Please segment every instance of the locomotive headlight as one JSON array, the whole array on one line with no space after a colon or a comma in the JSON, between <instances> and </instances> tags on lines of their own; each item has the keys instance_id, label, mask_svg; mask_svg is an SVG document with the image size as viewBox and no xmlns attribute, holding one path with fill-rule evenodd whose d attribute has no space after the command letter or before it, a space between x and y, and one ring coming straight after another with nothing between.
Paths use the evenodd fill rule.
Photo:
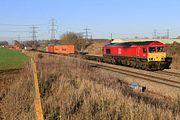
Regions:
<instances>
[{"instance_id":1,"label":"locomotive headlight","mask_svg":"<svg viewBox=\"0 0 180 120\"><path fill-rule=\"evenodd\" d=\"M160 59L164 61L165 59L165 57L163 57Z\"/></svg>"},{"instance_id":2,"label":"locomotive headlight","mask_svg":"<svg viewBox=\"0 0 180 120\"><path fill-rule=\"evenodd\" d=\"M149 58L149 60L153 60L153 58Z\"/></svg>"}]
</instances>

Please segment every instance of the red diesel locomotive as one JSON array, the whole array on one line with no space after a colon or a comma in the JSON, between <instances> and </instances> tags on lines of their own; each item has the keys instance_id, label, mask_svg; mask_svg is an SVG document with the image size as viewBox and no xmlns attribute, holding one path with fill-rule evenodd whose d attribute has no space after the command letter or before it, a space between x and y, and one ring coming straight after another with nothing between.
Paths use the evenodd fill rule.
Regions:
<instances>
[{"instance_id":1,"label":"red diesel locomotive","mask_svg":"<svg viewBox=\"0 0 180 120\"><path fill-rule=\"evenodd\" d=\"M108 44L103 47L103 56L106 60L111 61L111 63L119 64L133 67L138 68L149 70L162 70L168 68L169 68L170 65L172 61L172 59L171 57L167 57L166 52L166 47L164 43L157 41L147 41L143 42L128 42L116 43L112 43Z\"/></svg>"}]
</instances>

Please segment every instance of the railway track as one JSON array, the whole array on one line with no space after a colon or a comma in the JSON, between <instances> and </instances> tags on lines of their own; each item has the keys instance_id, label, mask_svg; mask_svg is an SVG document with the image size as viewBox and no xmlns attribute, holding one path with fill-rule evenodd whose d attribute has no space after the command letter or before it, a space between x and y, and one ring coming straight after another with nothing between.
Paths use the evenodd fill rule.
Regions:
<instances>
[{"instance_id":1,"label":"railway track","mask_svg":"<svg viewBox=\"0 0 180 120\"><path fill-rule=\"evenodd\" d=\"M167 78L163 78L156 76L143 73L137 72L132 71L119 68L113 67L112 67L105 65L94 63L93 62L92 66L103 69L118 73L119 73L133 77L140 78L140 79L148 81L157 83L165 85L176 88L180 89L180 81L171 80ZM180 74L178 73L166 71L155 71L154 73L166 75L172 75L170 76L180 77ZM48 52L47 54L49 54ZM86 59L85 61L87 61ZM88 61L90 61L89 59Z\"/></svg>"},{"instance_id":2,"label":"railway track","mask_svg":"<svg viewBox=\"0 0 180 120\"><path fill-rule=\"evenodd\" d=\"M167 71L156 71L156 73L161 74L170 75L171 76L180 77L180 73L178 73Z\"/></svg>"},{"instance_id":3,"label":"railway track","mask_svg":"<svg viewBox=\"0 0 180 120\"><path fill-rule=\"evenodd\" d=\"M176 88L180 89L180 81L171 80L166 78L162 78L157 76L145 74L146 73L141 73L132 71L119 68L112 67L98 64L94 65L92 65L92 67L96 67L102 69L103 69L114 72L119 73L133 77L134 77L144 80L157 83L165 85Z\"/></svg>"}]
</instances>

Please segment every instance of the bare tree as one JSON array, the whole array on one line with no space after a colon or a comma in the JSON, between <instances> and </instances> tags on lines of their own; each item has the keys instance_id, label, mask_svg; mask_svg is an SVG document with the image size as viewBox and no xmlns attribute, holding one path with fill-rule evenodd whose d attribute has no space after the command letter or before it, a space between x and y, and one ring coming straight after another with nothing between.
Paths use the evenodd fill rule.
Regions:
<instances>
[{"instance_id":1,"label":"bare tree","mask_svg":"<svg viewBox=\"0 0 180 120\"><path fill-rule=\"evenodd\" d=\"M28 41L24 42L24 43L26 47L30 47L34 49L38 49L36 48L40 46L38 42L39 41Z\"/></svg>"},{"instance_id":2,"label":"bare tree","mask_svg":"<svg viewBox=\"0 0 180 120\"><path fill-rule=\"evenodd\" d=\"M14 43L16 46L22 49L24 48L24 44L21 44L19 41L15 40Z\"/></svg>"},{"instance_id":3,"label":"bare tree","mask_svg":"<svg viewBox=\"0 0 180 120\"><path fill-rule=\"evenodd\" d=\"M68 32L68 33L63 34L60 40L61 43L62 44L70 44L74 45L76 50L79 51L83 51L81 50L85 49L86 44L86 40L84 39L82 35L72 32Z\"/></svg>"}]
</instances>

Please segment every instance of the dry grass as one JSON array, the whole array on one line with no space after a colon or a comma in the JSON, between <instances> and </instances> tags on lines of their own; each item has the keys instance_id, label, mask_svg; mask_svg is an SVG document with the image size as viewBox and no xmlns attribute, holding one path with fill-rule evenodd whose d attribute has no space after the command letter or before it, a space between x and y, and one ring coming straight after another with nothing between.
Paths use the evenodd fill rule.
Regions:
<instances>
[{"instance_id":1,"label":"dry grass","mask_svg":"<svg viewBox=\"0 0 180 120\"><path fill-rule=\"evenodd\" d=\"M19 71L0 74L0 120L16 120L35 119L34 109L33 98L34 98L33 93L34 95L33 80L31 74L32 72L30 68L30 65L27 65L24 69Z\"/></svg>"},{"instance_id":2,"label":"dry grass","mask_svg":"<svg viewBox=\"0 0 180 120\"><path fill-rule=\"evenodd\" d=\"M180 69L180 63L179 65L180 57L180 43L175 42L172 44L167 44L167 54L168 56L172 56L173 57L173 61L171 67L175 69Z\"/></svg>"},{"instance_id":3,"label":"dry grass","mask_svg":"<svg viewBox=\"0 0 180 120\"><path fill-rule=\"evenodd\" d=\"M179 102L173 104L175 105L170 105L164 101L160 101L155 98L150 97L139 94L134 92L128 88L124 82L119 79L117 79L109 74L104 74L104 71L93 68L79 60L75 60L70 58L66 58L49 56L50 57L44 57L38 61L39 78L41 82L41 98L42 96L44 115L47 120L56 119L94 119L98 120L103 119L108 119L137 120L141 119L152 120L161 120L168 119L166 120L176 119L180 119L179 112Z\"/></svg>"},{"instance_id":4,"label":"dry grass","mask_svg":"<svg viewBox=\"0 0 180 120\"><path fill-rule=\"evenodd\" d=\"M180 59L180 54L177 54L173 55L173 61L171 67L175 69L178 69L179 71L180 67L180 63L179 65Z\"/></svg>"}]
</instances>

